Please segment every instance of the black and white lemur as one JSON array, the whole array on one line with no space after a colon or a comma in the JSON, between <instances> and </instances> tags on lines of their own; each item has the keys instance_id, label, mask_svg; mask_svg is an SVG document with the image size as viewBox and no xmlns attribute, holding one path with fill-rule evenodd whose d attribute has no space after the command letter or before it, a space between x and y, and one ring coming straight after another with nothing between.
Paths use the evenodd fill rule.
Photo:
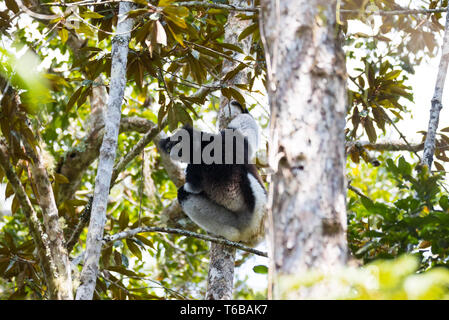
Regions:
<instances>
[{"instance_id":1,"label":"black and white lemur","mask_svg":"<svg viewBox=\"0 0 449 320\"><path fill-rule=\"evenodd\" d=\"M199 131L189 126L182 127L190 138L188 147L191 154L180 161L188 162L186 170L186 183L178 189L178 200L184 212L199 226L210 233L221 236L229 240L243 243L254 246L264 237L264 222L267 194L256 167L251 161L257 151L259 140L259 126L252 116L237 101L232 101L229 106L232 119L224 130L217 134L213 134ZM160 140L159 149L169 154L172 159L183 157L179 144L182 140L173 136ZM198 161L194 161L194 157L198 157L214 141L221 141L222 151L215 154L216 149L211 154L216 156L214 162L206 161L202 158ZM231 150L232 156L228 157ZM196 138L197 144L193 143ZM227 135L231 132L233 136Z\"/></svg>"}]
</instances>

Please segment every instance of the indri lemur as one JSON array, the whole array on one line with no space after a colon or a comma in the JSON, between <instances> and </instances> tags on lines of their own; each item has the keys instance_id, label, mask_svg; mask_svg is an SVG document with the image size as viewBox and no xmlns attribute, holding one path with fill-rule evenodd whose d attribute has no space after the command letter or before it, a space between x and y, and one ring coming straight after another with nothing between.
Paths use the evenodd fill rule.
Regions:
<instances>
[{"instance_id":1,"label":"indri lemur","mask_svg":"<svg viewBox=\"0 0 449 320\"><path fill-rule=\"evenodd\" d=\"M259 127L253 117L237 101L232 101L229 107L233 109L230 115L237 113L229 123L226 129L214 134L198 131L189 126L182 127L189 136L187 148L190 153L188 157L181 160L188 163L186 170L186 183L178 189L178 200L184 212L198 225L207 231L233 241L243 242L249 245L256 245L264 237L264 220L267 195L263 183L255 165L251 161L257 151L259 139ZM171 137L160 140L159 146L162 151L168 153L172 158L183 157L181 148L182 139ZM205 161L201 156L199 162L194 162L194 157L199 157L211 141L219 141L221 137L221 157L216 153L216 148L211 154L217 156L213 162ZM194 138L198 140L194 146ZM229 151L233 152L230 158ZM230 133L234 135L226 135Z\"/></svg>"}]
</instances>

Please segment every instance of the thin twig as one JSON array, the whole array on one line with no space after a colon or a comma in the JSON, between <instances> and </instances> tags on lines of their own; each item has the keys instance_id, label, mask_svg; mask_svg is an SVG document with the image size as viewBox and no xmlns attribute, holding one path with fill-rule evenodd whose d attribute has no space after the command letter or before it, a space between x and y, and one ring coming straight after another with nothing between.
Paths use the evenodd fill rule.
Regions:
<instances>
[{"instance_id":1,"label":"thin twig","mask_svg":"<svg viewBox=\"0 0 449 320\"><path fill-rule=\"evenodd\" d=\"M382 10L366 12L365 10L352 10L342 9L341 8L340 13L346 14L344 13L361 13L369 15L377 15L381 16L398 15L419 14L443 13L447 11L447 8L437 8L435 9L412 9L390 10Z\"/></svg>"},{"instance_id":2,"label":"thin twig","mask_svg":"<svg viewBox=\"0 0 449 320\"><path fill-rule=\"evenodd\" d=\"M139 154L140 154L147 144L151 142L161 130L165 126L165 122L162 123L161 128L157 125L150 129L132 149L122 158L119 161L114 167L112 174L111 181L111 187L113 186L120 172Z\"/></svg>"},{"instance_id":3,"label":"thin twig","mask_svg":"<svg viewBox=\"0 0 449 320\"><path fill-rule=\"evenodd\" d=\"M241 7L232 5L216 3L212 3L204 1L190 1L186 2L181 2L175 3L172 5L180 6L198 8L206 8L223 9L232 11L251 12L258 12L260 8L248 7ZM135 1L129 0L108 0L96 2L89 0L87 1L82 1L70 3L57 3L55 2L42 4L42 5L49 6L72 7L83 6L100 5L117 3L122 2L127 2L136 3ZM148 4L149 7L156 8L154 5Z\"/></svg>"},{"instance_id":4,"label":"thin twig","mask_svg":"<svg viewBox=\"0 0 449 320\"><path fill-rule=\"evenodd\" d=\"M197 47L214 53L228 60L234 61L244 65L249 68L253 68L254 67L244 62L233 57L220 52L212 49L208 47L192 42L185 40L184 41L185 43L190 44Z\"/></svg>"},{"instance_id":5,"label":"thin twig","mask_svg":"<svg viewBox=\"0 0 449 320\"><path fill-rule=\"evenodd\" d=\"M359 190L348 183L348 189L352 191L361 197L367 198L370 199Z\"/></svg>"},{"instance_id":6,"label":"thin twig","mask_svg":"<svg viewBox=\"0 0 449 320\"><path fill-rule=\"evenodd\" d=\"M425 144L421 143L414 143L408 144L400 142L392 141L382 142L382 141L374 143L367 141L357 141L353 142L346 142L346 148L350 148L354 145L371 150L378 151L404 151L417 152L423 150Z\"/></svg>"},{"instance_id":7,"label":"thin twig","mask_svg":"<svg viewBox=\"0 0 449 320\"><path fill-rule=\"evenodd\" d=\"M213 8L218 9L222 9L234 11L251 12L259 12L259 8L257 7L241 7L229 4L214 3L203 1L189 1L187 2L179 2L175 3L177 6L192 7Z\"/></svg>"},{"instance_id":8,"label":"thin twig","mask_svg":"<svg viewBox=\"0 0 449 320\"><path fill-rule=\"evenodd\" d=\"M440 112L443 106L442 103L442 97L449 61L449 12L446 16L446 21L445 30L442 47L442 53L439 65L436 83L433 97L431 101L431 106L429 122L424 148L422 163L423 165L427 165L430 170L431 167L435 150L436 138L436 133L438 126Z\"/></svg>"},{"instance_id":9,"label":"thin twig","mask_svg":"<svg viewBox=\"0 0 449 320\"><path fill-rule=\"evenodd\" d=\"M261 256L267 257L267 253L248 247L240 243L234 242L223 238L219 238L207 235L200 234L193 232L181 229L160 227L141 227L139 228L131 229L112 235L104 237L104 242L106 243L115 241L127 238L131 238L138 234L142 233L151 232L158 232L174 234L197 238L203 240L221 244L252 253Z\"/></svg>"},{"instance_id":10,"label":"thin twig","mask_svg":"<svg viewBox=\"0 0 449 320\"><path fill-rule=\"evenodd\" d=\"M79 221L74 230L69 240L67 241L66 246L68 254L73 250L73 248L78 241L79 238L84 228L87 224L89 222L92 208L93 197L91 196L89 199L88 203L84 208L82 213L81 214Z\"/></svg>"}]
</instances>

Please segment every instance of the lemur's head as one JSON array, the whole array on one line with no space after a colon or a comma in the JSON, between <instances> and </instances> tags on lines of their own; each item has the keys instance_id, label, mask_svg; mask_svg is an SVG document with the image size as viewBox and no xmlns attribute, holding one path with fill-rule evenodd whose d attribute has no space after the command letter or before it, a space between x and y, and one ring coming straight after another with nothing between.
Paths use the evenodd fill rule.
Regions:
<instances>
[{"instance_id":1,"label":"lemur's head","mask_svg":"<svg viewBox=\"0 0 449 320\"><path fill-rule=\"evenodd\" d=\"M238 101L234 100L231 100L229 104L230 114L231 117L233 118L239 114L244 113L249 113L247 109L241 105Z\"/></svg>"},{"instance_id":2,"label":"lemur's head","mask_svg":"<svg viewBox=\"0 0 449 320\"><path fill-rule=\"evenodd\" d=\"M158 146L162 151L168 154L170 154L172 149L178 142L179 141L174 141L169 138L171 137L167 137L167 138L160 139Z\"/></svg>"},{"instance_id":3,"label":"lemur's head","mask_svg":"<svg viewBox=\"0 0 449 320\"><path fill-rule=\"evenodd\" d=\"M241 105L238 101L234 100L229 101L225 106L220 109L218 117L218 121L219 127L220 129L225 128L228 126L229 122L230 122L240 114L247 114L249 113L247 109Z\"/></svg>"}]
</instances>

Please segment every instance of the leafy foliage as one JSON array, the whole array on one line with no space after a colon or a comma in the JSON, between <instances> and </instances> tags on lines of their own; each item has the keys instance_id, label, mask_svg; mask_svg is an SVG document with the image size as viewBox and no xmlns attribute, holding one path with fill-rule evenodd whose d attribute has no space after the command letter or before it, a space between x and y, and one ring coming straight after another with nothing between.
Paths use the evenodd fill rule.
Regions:
<instances>
[{"instance_id":1,"label":"leafy foliage","mask_svg":"<svg viewBox=\"0 0 449 320\"><path fill-rule=\"evenodd\" d=\"M297 292L300 288L323 284L327 287L335 287L335 291L322 292L319 299L349 299L372 300L389 300L393 299L400 300L415 300L420 299L424 300L445 299L449 299L449 271L444 268L437 268L420 274L416 274L418 263L416 258L404 255L395 260L378 260L360 268L348 268L341 270L333 275L326 274L318 272L309 272L298 278L293 279L290 277L283 279L283 289L286 294L285 298L295 298L291 293Z\"/></svg>"},{"instance_id":2,"label":"leafy foliage","mask_svg":"<svg viewBox=\"0 0 449 320\"><path fill-rule=\"evenodd\" d=\"M412 253L420 259L420 269L425 269L437 265L445 265L448 257L449 206L447 194L443 193L439 185L440 175L429 174L426 167L418 167L407 162L404 157L400 157L396 163L391 159L386 159L386 167L378 170L386 170L382 175L394 184L388 189L389 198L375 201L366 196L351 195L349 203L348 228L348 236L350 245L355 257L368 261L379 258L393 258L404 253Z\"/></svg>"}]
</instances>

